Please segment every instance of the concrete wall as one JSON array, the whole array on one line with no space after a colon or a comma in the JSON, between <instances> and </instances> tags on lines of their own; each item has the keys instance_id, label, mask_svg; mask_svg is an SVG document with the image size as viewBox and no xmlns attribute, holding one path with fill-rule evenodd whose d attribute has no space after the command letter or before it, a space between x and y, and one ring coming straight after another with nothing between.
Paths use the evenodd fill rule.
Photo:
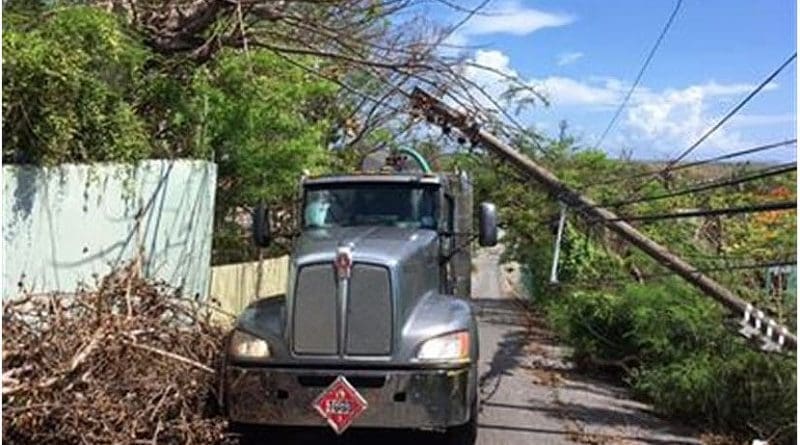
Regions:
<instances>
[{"instance_id":1,"label":"concrete wall","mask_svg":"<svg viewBox=\"0 0 800 445\"><path fill-rule=\"evenodd\" d=\"M254 262L231 264L212 267L209 296L218 302L218 307L225 313L237 315L251 302L259 298L275 296L286 292L288 269L288 256Z\"/></svg>"},{"instance_id":2,"label":"concrete wall","mask_svg":"<svg viewBox=\"0 0 800 445\"><path fill-rule=\"evenodd\" d=\"M203 161L152 160L133 166L116 164L66 165L50 168L3 166L3 298L14 296L19 292L18 283L35 292L74 291L79 282L92 283L113 268L125 264L135 257L139 245L143 254L143 273L148 277L162 279L174 286L182 286L187 295L205 296L209 283L214 200L217 165Z\"/></svg>"}]
</instances>

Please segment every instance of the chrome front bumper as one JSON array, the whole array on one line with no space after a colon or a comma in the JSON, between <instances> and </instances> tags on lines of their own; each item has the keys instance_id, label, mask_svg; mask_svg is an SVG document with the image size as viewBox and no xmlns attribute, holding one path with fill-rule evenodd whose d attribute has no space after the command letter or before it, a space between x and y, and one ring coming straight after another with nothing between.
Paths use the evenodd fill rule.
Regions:
<instances>
[{"instance_id":1,"label":"chrome front bumper","mask_svg":"<svg viewBox=\"0 0 800 445\"><path fill-rule=\"evenodd\" d=\"M470 382L475 382L475 367L449 370L331 370L292 368L261 368L228 366L225 371L224 394L226 411L230 420L237 423L282 426L323 426L327 423L312 407L313 400L339 375L345 376L369 404L367 410L353 422L353 427L410 428L442 431L448 427L464 424L470 418L471 402L478 388L470 388Z\"/></svg>"}]
</instances>

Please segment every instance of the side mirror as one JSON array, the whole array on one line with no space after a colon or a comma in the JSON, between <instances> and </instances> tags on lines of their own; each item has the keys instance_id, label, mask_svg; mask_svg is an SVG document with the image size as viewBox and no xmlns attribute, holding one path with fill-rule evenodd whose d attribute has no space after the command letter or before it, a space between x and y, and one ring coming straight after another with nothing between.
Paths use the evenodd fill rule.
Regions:
<instances>
[{"instance_id":1,"label":"side mirror","mask_svg":"<svg viewBox=\"0 0 800 445\"><path fill-rule=\"evenodd\" d=\"M269 222L269 211L266 205L262 201L254 210L252 222L252 231L254 244L259 247L268 247L271 241L271 236Z\"/></svg>"},{"instance_id":2,"label":"side mirror","mask_svg":"<svg viewBox=\"0 0 800 445\"><path fill-rule=\"evenodd\" d=\"M495 205L487 202L480 203L479 220L479 245L483 247L491 247L496 245L498 240L497 214Z\"/></svg>"}]
</instances>

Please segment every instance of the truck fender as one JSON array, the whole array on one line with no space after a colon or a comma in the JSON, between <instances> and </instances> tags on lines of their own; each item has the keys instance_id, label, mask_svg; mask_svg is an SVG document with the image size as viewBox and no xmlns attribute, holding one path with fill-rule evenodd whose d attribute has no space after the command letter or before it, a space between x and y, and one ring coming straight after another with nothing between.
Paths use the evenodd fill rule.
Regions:
<instances>
[{"instance_id":1,"label":"truck fender","mask_svg":"<svg viewBox=\"0 0 800 445\"><path fill-rule=\"evenodd\" d=\"M413 354L421 343L431 338L453 332L465 330L469 332L472 340L471 361L476 364L478 357L478 338L477 325L471 306L468 301L452 296L432 292L421 298L404 325L402 337L414 345Z\"/></svg>"},{"instance_id":2,"label":"truck fender","mask_svg":"<svg viewBox=\"0 0 800 445\"><path fill-rule=\"evenodd\" d=\"M248 305L238 318L236 324L236 328L266 340L271 343L272 347L281 345L285 336L286 318L286 295L279 295L279 296L263 298L255 301Z\"/></svg>"}]
</instances>

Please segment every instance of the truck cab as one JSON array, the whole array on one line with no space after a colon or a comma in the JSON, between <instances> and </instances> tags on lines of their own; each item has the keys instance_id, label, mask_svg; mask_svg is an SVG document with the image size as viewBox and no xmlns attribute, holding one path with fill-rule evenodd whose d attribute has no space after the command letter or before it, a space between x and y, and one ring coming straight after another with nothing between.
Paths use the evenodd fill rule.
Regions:
<instances>
[{"instance_id":1,"label":"truck cab","mask_svg":"<svg viewBox=\"0 0 800 445\"><path fill-rule=\"evenodd\" d=\"M242 312L226 342L221 381L224 409L231 422L250 432L253 426L329 426L339 435L349 428L406 428L436 431L449 443L469 444L475 440L478 405L478 330L469 300L470 245L473 238L471 188L464 175L396 172L305 178L302 182L299 231L292 248L286 295L256 301ZM478 239L481 245L494 245L497 237L496 216L493 205L485 203L480 206ZM268 211L258 209L254 219L254 239L259 246L269 243Z\"/></svg>"}]
</instances>

